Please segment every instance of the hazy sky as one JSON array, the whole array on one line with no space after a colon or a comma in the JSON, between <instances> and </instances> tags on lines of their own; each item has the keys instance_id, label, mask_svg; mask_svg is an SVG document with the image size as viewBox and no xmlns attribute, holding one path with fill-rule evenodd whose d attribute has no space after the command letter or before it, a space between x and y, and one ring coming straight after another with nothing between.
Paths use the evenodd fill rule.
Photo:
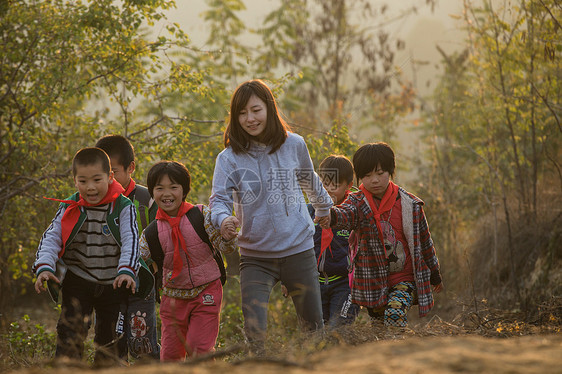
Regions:
<instances>
[{"instance_id":1,"label":"hazy sky","mask_svg":"<svg viewBox=\"0 0 562 374\"><path fill-rule=\"evenodd\" d=\"M389 10L386 14L386 18L379 20L383 23L393 19L403 11L417 4L418 12L391 23L387 28L392 38L399 38L406 42L406 48L395 56L395 64L401 67L407 79L413 81L415 90L423 96L431 94L437 82L437 77L440 72L436 65L441 61L441 56L436 48L437 44L448 54L462 49L465 37L462 28L462 22L458 19L462 12L463 0L436 0L436 6L433 12L420 0L408 0L388 1L372 0L371 2L377 7L385 3L389 5ZM205 42L208 37L208 29L200 15L206 8L205 0L177 0L177 8L167 13L169 21L179 23L196 47L206 49ZM398 141L397 158L402 164L401 178L416 180L415 168L404 170L405 164L409 165L408 158L420 154L424 145L417 133L419 113L416 112L402 120L397 133ZM280 0L244 0L247 8L240 16L243 21L248 23L248 28L255 28L261 25L264 17L268 12L275 8ZM366 142L384 140L377 137L377 128L364 128L360 129L351 129L351 135L358 140ZM411 60L425 63L413 65ZM231 89L235 89L236 83Z\"/></svg>"},{"instance_id":2,"label":"hazy sky","mask_svg":"<svg viewBox=\"0 0 562 374\"><path fill-rule=\"evenodd\" d=\"M450 15L458 16L462 13L463 0L436 0L436 6L433 12L419 0L409 0L389 1L371 0L375 6L387 3L390 9L386 14L386 19L381 19L381 23L394 18L404 10L408 9L417 3L418 9L417 14L411 14L401 20L391 23L387 28L390 32L392 37L399 38L406 42L406 49L397 53L395 61L396 65L400 66L408 78L414 81L416 89L423 94L429 93L434 84L434 77L438 72L434 66L442 59L436 48L436 44L448 53L461 49L464 37L461 28L461 22ZM206 9L206 2L202 0L176 0L177 8L167 13L169 21L179 23L183 29L189 36L194 45L204 50L208 32L206 25L201 17L201 13ZM248 28L260 26L265 15L278 4L279 0L244 0L247 10L239 15L244 22L248 22ZM417 65L416 75L411 60L429 63L425 65ZM428 81L433 84L427 85Z\"/></svg>"}]
</instances>

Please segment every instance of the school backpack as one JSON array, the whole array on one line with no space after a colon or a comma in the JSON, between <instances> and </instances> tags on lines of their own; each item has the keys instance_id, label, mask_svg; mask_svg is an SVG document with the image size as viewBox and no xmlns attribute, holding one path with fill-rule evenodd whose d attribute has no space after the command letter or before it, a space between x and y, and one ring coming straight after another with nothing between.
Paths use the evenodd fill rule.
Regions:
<instances>
[{"instance_id":1,"label":"school backpack","mask_svg":"<svg viewBox=\"0 0 562 374\"><path fill-rule=\"evenodd\" d=\"M195 206L186 213L187 218L202 241L208 245L220 270L221 276L220 278L223 286L226 282L226 271L223 259L220 251L213 246L210 241L204 226L204 217L199 207L200 206ZM157 220L153 220L144 231L144 234L150 250L152 260L155 262L158 267L156 278L157 288L161 288L164 255L158 235Z\"/></svg>"},{"instance_id":2,"label":"school backpack","mask_svg":"<svg viewBox=\"0 0 562 374\"><path fill-rule=\"evenodd\" d=\"M137 221L139 228L141 231L147 227L149 223L155 219L156 212L158 208L157 204L152 199L147 187L138 184L137 183L135 187L127 197L131 200L136 207L137 211Z\"/></svg>"}]
</instances>

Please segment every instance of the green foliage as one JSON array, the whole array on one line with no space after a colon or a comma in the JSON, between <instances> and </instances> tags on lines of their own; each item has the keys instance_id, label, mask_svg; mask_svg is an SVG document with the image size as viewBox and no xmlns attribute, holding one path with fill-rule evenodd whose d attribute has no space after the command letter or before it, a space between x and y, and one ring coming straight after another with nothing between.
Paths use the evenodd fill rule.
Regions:
<instances>
[{"instance_id":1,"label":"green foliage","mask_svg":"<svg viewBox=\"0 0 562 374\"><path fill-rule=\"evenodd\" d=\"M27 367L42 365L48 360L54 357L56 346L57 335L55 331L49 331L45 325L38 323L33 323L29 315L25 314L21 319L10 323L5 334L0 334L0 348L8 359L3 361L0 367L0 371L10 369L15 370ZM95 351L95 346L92 338L88 338L84 343L86 361L92 365ZM56 305L55 309L60 315L60 305Z\"/></svg>"},{"instance_id":2,"label":"green foliage","mask_svg":"<svg viewBox=\"0 0 562 374\"><path fill-rule=\"evenodd\" d=\"M334 122L329 132L321 132L321 136L316 132L311 134L306 137L307 146L311 157L316 167L320 164L323 159L330 155L336 154L346 156L351 160L352 156L358 148L359 144L355 142L350 138L348 130L346 126Z\"/></svg>"},{"instance_id":3,"label":"green foliage","mask_svg":"<svg viewBox=\"0 0 562 374\"><path fill-rule=\"evenodd\" d=\"M219 335L217 341L217 348L228 348L235 344L244 342L243 325L243 319L241 306L239 276L233 276L228 278L228 280L223 289L223 300L220 320Z\"/></svg>"},{"instance_id":4,"label":"green foliage","mask_svg":"<svg viewBox=\"0 0 562 374\"><path fill-rule=\"evenodd\" d=\"M47 331L43 325L39 324L33 324L29 316L25 314L20 321L16 321L11 323L6 334L1 337L9 349L11 361L19 366L27 367L38 364L46 358L52 357L54 354L56 339L56 333Z\"/></svg>"},{"instance_id":5,"label":"green foliage","mask_svg":"<svg viewBox=\"0 0 562 374\"><path fill-rule=\"evenodd\" d=\"M288 94L284 99L296 122L313 129L324 128L321 123L344 122L359 127L381 127L384 136L394 135L385 129L396 128L396 119L408 113L413 107L413 92L410 86L402 82L401 71L394 64L395 51L405 47L402 41L392 39L385 29L371 26L385 16L388 9L385 3L376 8L369 1L323 0L312 1L292 0L283 2L266 16L263 26L255 31L262 39L257 60L258 70L268 76L278 69L287 70L289 74L298 77L287 90ZM386 142L392 140L385 137Z\"/></svg>"},{"instance_id":6,"label":"green foliage","mask_svg":"<svg viewBox=\"0 0 562 374\"><path fill-rule=\"evenodd\" d=\"M174 1L133 1L115 5L111 0L70 2L59 0L46 0L37 2L14 1L7 4L0 20L0 47L4 52L0 58L0 178L0 219L3 229L0 245L0 306L10 305L12 277L18 278L28 273L13 266L27 261L28 269L42 232L48 225L56 210L56 203L43 200L42 196L66 198L73 190L70 174L70 159L79 148L92 145L99 137L108 133L119 133L129 137L138 150L137 180L142 181L149 165L163 156L179 159L187 150L208 153L206 149L189 147L184 143L192 134L188 126L163 111L164 104L173 94L205 98L208 91L202 83L202 74L185 65L170 62L164 55L187 47L188 37L175 25L167 25L166 32L155 37L149 36L144 28L164 20L163 11L175 6ZM152 103L154 110L148 111L142 106L142 99ZM198 177L209 170L209 166L201 172L194 171Z\"/></svg>"},{"instance_id":7,"label":"green foliage","mask_svg":"<svg viewBox=\"0 0 562 374\"><path fill-rule=\"evenodd\" d=\"M235 82L240 78L244 79L247 74L250 57L250 51L248 46L244 45L241 38L247 31L244 22L240 19L236 13L247 10L242 0L230 0L226 1L218 0L206 0L210 9L203 13L203 18L210 27L210 33L206 44L216 49L209 52L204 58L210 58L209 65L213 67L211 73L214 78L226 82Z\"/></svg>"},{"instance_id":8,"label":"green foliage","mask_svg":"<svg viewBox=\"0 0 562 374\"><path fill-rule=\"evenodd\" d=\"M560 43L562 11L553 1L534 2L521 0L516 3L484 1L481 7L466 7L464 14L469 37L468 47L464 52L448 56L443 53L444 73L434 95L434 106L426 112L425 125L432 163L424 185L428 190L427 195L434 196L436 204L428 208L428 217L433 217L432 228L437 233L436 242L443 243L450 266L458 267L470 242L469 231L463 235L463 230L474 227L481 233L481 221L491 228L491 247L486 250L488 260L497 266L497 261L504 262L513 293L519 296L523 277L517 274L516 236L523 231L515 225L539 226L542 218L557 215L551 203L541 208L541 201L559 201L562 182L561 166L562 133L560 123L560 104L562 100L562 60L559 55L562 48ZM501 238L506 238L507 254L500 251Z\"/></svg>"},{"instance_id":9,"label":"green foliage","mask_svg":"<svg viewBox=\"0 0 562 374\"><path fill-rule=\"evenodd\" d=\"M19 246L16 252L12 253L8 259L9 268L8 268L12 275L14 279L24 278L31 282L32 277L28 264L29 262L25 256L23 252L24 252L22 246Z\"/></svg>"}]
</instances>

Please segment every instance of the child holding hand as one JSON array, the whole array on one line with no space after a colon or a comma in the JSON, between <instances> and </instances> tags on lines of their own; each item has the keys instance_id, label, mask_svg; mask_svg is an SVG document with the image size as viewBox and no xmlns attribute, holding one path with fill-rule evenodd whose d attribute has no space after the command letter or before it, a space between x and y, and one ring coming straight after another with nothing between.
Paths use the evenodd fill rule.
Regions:
<instances>
[{"instance_id":1,"label":"child holding hand","mask_svg":"<svg viewBox=\"0 0 562 374\"><path fill-rule=\"evenodd\" d=\"M360 191L349 194L347 198L341 205L331 208L331 227L355 230L358 235L358 247L354 262L354 275L352 285L352 302L367 308L372 319L383 321L385 326L407 327L407 313L416 300L419 305L419 314L421 318L430 311L434 304L431 288L438 293L443 288L438 260L423 209L424 201L391 182L395 168L395 158L393 150L384 142L366 144L359 148L353 157L353 165L357 178L361 180Z\"/></svg>"},{"instance_id":2,"label":"child holding hand","mask_svg":"<svg viewBox=\"0 0 562 374\"><path fill-rule=\"evenodd\" d=\"M225 241L210 222L210 210L204 205L193 206L185 201L190 189L190 174L183 164L173 161L162 161L157 163L149 170L147 180L148 190L158 206L156 221L150 224L157 224L157 247L161 248L163 257L160 262L156 256L154 241L150 236L150 225L142 233L140 243L141 255L149 267L154 260L160 269L162 289L160 315L162 323L160 361L175 361L213 351L218 336L222 298L221 271L213 255L213 250L199 235L196 228L187 215L191 209L200 209L204 217L204 228L213 247L227 254L236 250L237 239Z\"/></svg>"},{"instance_id":3,"label":"child holding hand","mask_svg":"<svg viewBox=\"0 0 562 374\"><path fill-rule=\"evenodd\" d=\"M333 328L353 323L359 311L359 306L351 302L349 279L349 241L350 231L343 229L326 229L316 224L314 239L314 246L318 267L324 322L328 327ZM321 162L318 171L320 177L325 188L333 200L334 205L340 204L346 199L353 185L354 172L352 163L348 158L342 155L330 155ZM314 220L314 211L309 204L309 212Z\"/></svg>"}]
</instances>

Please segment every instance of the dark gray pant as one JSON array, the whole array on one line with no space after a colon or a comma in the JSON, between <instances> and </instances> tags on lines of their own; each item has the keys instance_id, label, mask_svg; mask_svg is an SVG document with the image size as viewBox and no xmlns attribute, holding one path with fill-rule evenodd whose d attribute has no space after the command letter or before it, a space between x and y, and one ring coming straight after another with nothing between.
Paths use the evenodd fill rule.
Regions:
<instances>
[{"instance_id":1,"label":"dark gray pant","mask_svg":"<svg viewBox=\"0 0 562 374\"><path fill-rule=\"evenodd\" d=\"M160 359L160 347L158 343L157 324L157 318L155 304L155 289L153 289L146 299L142 299L134 295L129 296L126 307L125 318L125 337L119 341L119 356L124 359L128 359L128 352L135 360L143 356L148 356L158 360Z\"/></svg>"},{"instance_id":2,"label":"dark gray pant","mask_svg":"<svg viewBox=\"0 0 562 374\"><path fill-rule=\"evenodd\" d=\"M94 362L113 361L118 357L116 325L121 304L127 294L120 290L115 290L112 285L101 285L85 280L68 270L62 285L62 295L61 314L57 326L57 334L56 357L64 356L76 359L82 359L84 345L91 322L92 312L96 312L94 344L104 347L95 351Z\"/></svg>"},{"instance_id":3,"label":"dark gray pant","mask_svg":"<svg viewBox=\"0 0 562 374\"><path fill-rule=\"evenodd\" d=\"M242 308L244 319L244 330L252 349L263 350L266 336L267 324L267 308L271 292L276 283L280 281L285 285L293 301L301 327L304 331L315 331L323 329L322 307L316 260L314 250L310 249L304 252L281 258L272 259L241 256L240 263L240 280L241 286Z\"/></svg>"}]
</instances>

